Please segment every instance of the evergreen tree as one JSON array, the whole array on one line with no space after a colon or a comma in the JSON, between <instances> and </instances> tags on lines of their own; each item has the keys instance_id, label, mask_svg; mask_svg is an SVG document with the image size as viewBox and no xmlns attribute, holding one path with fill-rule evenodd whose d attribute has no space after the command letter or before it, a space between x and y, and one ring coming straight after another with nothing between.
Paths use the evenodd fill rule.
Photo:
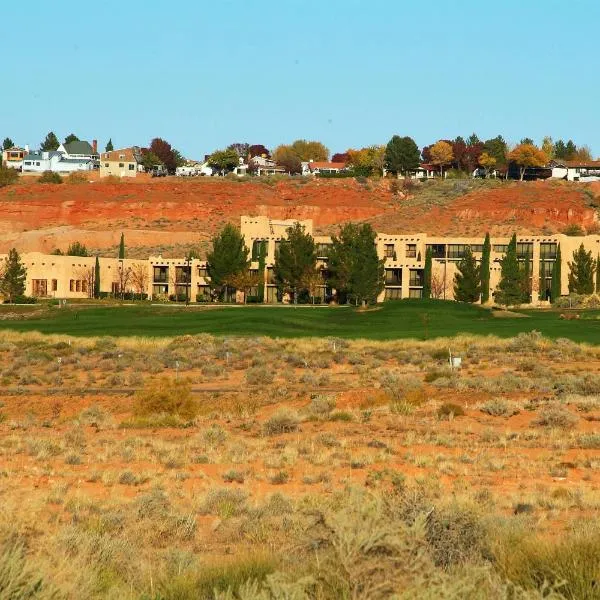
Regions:
<instances>
[{"instance_id":1,"label":"evergreen tree","mask_svg":"<svg viewBox=\"0 0 600 600\"><path fill-rule=\"evenodd\" d=\"M600 253L599 253L596 260L596 293L600 293Z\"/></svg>"},{"instance_id":2,"label":"evergreen tree","mask_svg":"<svg viewBox=\"0 0 600 600\"><path fill-rule=\"evenodd\" d=\"M507 306L519 304L522 300L523 292L523 273L518 261L516 245L516 234L513 235L507 249L506 255L501 259L501 278L496 295L497 303Z\"/></svg>"},{"instance_id":3,"label":"evergreen tree","mask_svg":"<svg viewBox=\"0 0 600 600\"><path fill-rule=\"evenodd\" d=\"M425 257L425 261L423 279L424 277L423 286L423 299L429 299L431 296L431 290L432 268L432 253L431 248L427 248Z\"/></svg>"},{"instance_id":4,"label":"evergreen tree","mask_svg":"<svg viewBox=\"0 0 600 600\"><path fill-rule=\"evenodd\" d=\"M376 234L369 224L347 224L340 229L339 236L332 236L332 244L328 259L328 269L330 273L329 283L336 289L339 302L344 302L351 299L357 302L375 302L384 287L384 261L378 258L375 242Z\"/></svg>"},{"instance_id":5,"label":"evergreen tree","mask_svg":"<svg viewBox=\"0 0 600 600\"><path fill-rule=\"evenodd\" d=\"M78 141L80 141L78 137L73 133L70 133L65 139L64 143L67 144Z\"/></svg>"},{"instance_id":6,"label":"evergreen tree","mask_svg":"<svg viewBox=\"0 0 600 600\"><path fill-rule=\"evenodd\" d=\"M569 292L584 295L593 294L595 286L594 284L595 264L591 251L586 251L582 243L577 251L573 252L573 262L567 263L570 269L569 278Z\"/></svg>"},{"instance_id":7,"label":"evergreen tree","mask_svg":"<svg viewBox=\"0 0 600 600\"><path fill-rule=\"evenodd\" d=\"M125 246L124 235L122 232L121 235L119 249L119 254L118 258L121 259L125 259Z\"/></svg>"},{"instance_id":8,"label":"evergreen tree","mask_svg":"<svg viewBox=\"0 0 600 600\"><path fill-rule=\"evenodd\" d=\"M562 274L561 253L560 244L558 244L557 249L556 258L552 270L552 274L550 296L551 302L555 302L561 295L561 282Z\"/></svg>"},{"instance_id":9,"label":"evergreen tree","mask_svg":"<svg viewBox=\"0 0 600 600\"><path fill-rule=\"evenodd\" d=\"M259 278L260 282L258 288L258 300L261 304L264 302L265 282L264 280L265 274L266 259L268 250L268 241L262 241L259 246L257 258L258 262L258 266Z\"/></svg>"},{"instance_id":10,"label":"evergreen tree","mask_svg":"<svg viewBox=\"0 0 600 600\"><path fill-rule=\"evenodd\" d=\"M8 253L0 281L0 292L4 298L8 299L10 303L14 302L19 296L23 296L25 291L26 269L21 262L20 257L16 249L12 248Z\"/></svg>"},{"instance_id":11,"label":"evergreen tree","mask_svg":"<svg viewBox=\"0 0 600 600\"><path fill-rule=\"evenodd\" d=\"M521 283L522 287L522 303L527 304L531 302L531 262L529 257L526 257L523 264L522 273L522 279Z\"/></svg>"},{"instance_id":12,"label":"evergreen tree","mask_svg":"<svg viewBox=\"0 0 600 600\"><path fill-rule=\"evenodd\" d=\"M109 138L109 140L106 145L105 147L105 151L108 152L110 152L114 150L113 144L112 142L112 138Z\"/></svg>"},{"instance_id":13,"label":"evergreen tree","mask_svg":"<svg viewBox=\"0 0 600 600\"><path fill-rule=\"evenodd\" d=\"M385 152L385 167L391 172L395 174L401 174L415 169L419 166L420 158L420 153L417 145L411 137L401 137L395 134L387 144Z\"/></svg>"},{"instance_id":14,"label":"evergreen tree","mask_svg":"<svg viewBox=\"0 0 600 600\"><path fill-rule=\"evenodd\" d=\"M94 298L100 298L100 265L98 256L96 256L95 266L94 271Z\"/></svg>"},{"instance_id":15,"label":"evergreen tree","mask_svg":"<svg viewBox=\"0 0 600 600\"><path fill-rule=\"evenodd\" d=\"M316 269L317 252L314 240L310 234L305 232L305 228L298 222L287 229L287 238L281 240L278 252L275 258L274 274L281 290L289 292L297 303L299 293L306 290L305 283Z\"/></svg>"},{"instance_id":16,"label":"evergreen tree","mask_svg":"<svg viewBox=\"0 0 600 600\"><path fill-rule=\"evenodd\" d=\"M459 271L455 274L454 285L454 297L456 301L473 303L479 300L481 289L481 272L471 251L470 247L467 247L463 256L457 267Z\"/></svg>"},{"instance_id":17,"label":"evergreen tree","mask_svg":"<svg viewBox=\"0 0 600 600\"><path fill-rule=\"evenodd\" d=\"M480 268L481 278L481 302L485 303L489 301L490 289L490 265L491 243L489 233L486 233L485 240L484 240L482 256Z\"/></svg>"},{"instance_id":18,"label":"evergreen tree","mask_svg":"<svg viewBox=\"0 0 600 600\"><path fill-rule=\"evenodd\" d=\"M85 257L89 256L86 246L77 241L76 241L69 245L66 254L68 256L74 256Z\"/></svg>"},{"instance_id":19,"label":"evergreen tree","mask_svg":"<svg viewBox=\"0 0 600 600\"><path fill-rule=\"evenodd\" d=\"M43 142L39 145L42 151L54 151L58 149L60 143L54 132L50 131L47 135Z\"/></svg>"},{"instance_id":20,"label":"evergreen tree","mask_svg":"<svg viewBox=\"0 0 600 600\"><path fill-rule=\"evenodd\" d=\"M11 138L7 137L3 140L2 146L2 150L7 150L10 148L14 147L14 143Z\"/></svg>"},{"instance_id":21,"label":"evergreen tree","mask_svg":"<svg viewBox=\"0 0 600 600\"><path fill-rule=\"evenodd\" d=\"M207 254L208 269L208 273L211 279L211 283L224 295L227 301L227 290L235 276L247 270L250 263L249 258L249 251L244 242L244 239L239 230L231 224L226 224L219 234L212 241L212 250Z\"/></svg>"}]
</instances>

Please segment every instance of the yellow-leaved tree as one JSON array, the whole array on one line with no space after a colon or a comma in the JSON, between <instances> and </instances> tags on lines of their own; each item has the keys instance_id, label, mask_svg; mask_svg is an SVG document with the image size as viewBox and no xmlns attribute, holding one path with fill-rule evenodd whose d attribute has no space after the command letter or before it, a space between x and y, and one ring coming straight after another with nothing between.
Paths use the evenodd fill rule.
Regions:
<instances>
[{"instance_id":1,"label":"yellow-leaved tree","mask_svg":"<svg viewBox=\"0 0 600 600\"><path fill-rule=\"evenodd\" d=\"M479 158L479 164L485 169L486 175L489 175L489 172L495 167L496 163L496 158L492 156L486 152L483 152Z\"/></svg>"},{"instance_id":2,"label":"yellow-leaved tree","mask_svg":"<svg viewBox=\"0 0 600 600\"><path fill-rule=\"evenodd\" d=\"M440 167L440 175L443 175L443 167L451 163L454 157L452 147L450 144L442 140L440 140L433 145L430 149L431 163Z\"/></svg>"},{"instance_id":3,"label":"yellow-leaved tree","mask_svg":"<svg viewBox=\"0 0 600 600\"><path fill-rule=\"evenodd\" d=\"M515 162L518 166L520 171L520 180L523 181L524 175L527 168L534 167L544 167L548 161L548 157L543 151L532 144L524 143L516 146L508 155L508 159Z\"/></svg>"}]
</instances>

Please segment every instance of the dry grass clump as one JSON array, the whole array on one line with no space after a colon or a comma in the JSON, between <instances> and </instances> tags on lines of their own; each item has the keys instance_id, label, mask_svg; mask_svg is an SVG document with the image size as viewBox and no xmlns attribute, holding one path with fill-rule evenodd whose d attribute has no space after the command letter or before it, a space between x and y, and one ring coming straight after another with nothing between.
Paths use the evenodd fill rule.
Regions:
<instances>
[{"instance_id":1,"label":"dry grass clump","mask_svg":"<svg viewBox=\"0 0 600 600\"><path fill-rule=\"evenodd\" d=\"M463 416L465 415L464 409L460 406L454 403L447 402L441 405L437 412L438 418L443 419L452 419L456 417Z\"/></svg>"},{"instance_id":2,"label":"dry grass clump","mask_svg":"<svg viewBox=\"0 0 600 600\"><path fill-rule=\"evenodd\" d=\"M500 398L496 398L486 402L480 406L481 412L496 417L500 416L505 417L509 417L520 413L520 411L515 407L510 405L506 400Z\"/></svg>"},{"instance_id":3,"label":"dry grass clump","mask_svg":"<svg viewBox=\"0 0 600 600\"><path fill-rule=\"evenodd\" d=\"M190 382L184 379L175 380L167 377L162 377L147 383L142 390L136 393L135 398L134 415L138 417L147 417L157 415L165 415L179 418L185 420L192 420L198 415L198 406L192 396Z\"/></svg>"},{"instance_id":4,"label":"dry grass clump","mask_svg":"<svg viewBox=\"0 0 600 600\"><path fill-rule=\"evenodd\" d=\"M287 408L280 408L263 424L263 433L268 436L297 431L300 422L300 418L297 412Z\"/></svg>"},{"instance_id":5,"label":"dry grass clump","mask_svg":"<svg viewBox=\"0 0 600 600\"><path fill-rule=\"evenodd\" d=\"M319 417L327 417L336 406L336 400L335 396L321 395L313 395L309 406L309 412L313 415Z\"/></svg>"},{"instance_id":6,"label":"dry grass clump","mask_svg":"<svg viewBox=\"0 0 600 600\"><path fill-rule=\"evenodd\" d=\"M578 420L576 416L569 412L566 408L556 404L553 404L542 408L537 417L532 421L532 425L540 426L550 428L555 428L566 429L574 427Z\"/></svg>"}]
</instances>

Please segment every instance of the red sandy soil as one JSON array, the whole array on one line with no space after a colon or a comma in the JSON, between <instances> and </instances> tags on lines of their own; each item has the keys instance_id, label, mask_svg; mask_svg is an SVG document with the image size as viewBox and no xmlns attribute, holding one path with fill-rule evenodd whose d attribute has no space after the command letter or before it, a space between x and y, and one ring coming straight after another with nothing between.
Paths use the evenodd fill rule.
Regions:
<instances>
[{"instance_id":1,"label":"red sandy soil","mask_svg":"<svg viewBox=\"0 0 600 600\"><path fill-rule=\"evenodd\" d=\"M590 205L594 193L600 194L600 186L543 182L506 184L499 188L480 190L450 199L442 197L437 201L421 200L419 195L406 199L391 194L387 180L362 185L351 179L310 181L284 181L271 185L261 182L238 182L220 179L184 180L157 180L141 179L134 182L105 183L96 181L77 185L68 183L61 185L39 184L32 178L23 178L20 183L0 190L0 253L16 245L21 251L50 251L57 247L65 249L69 243L78 240L92 248L109 249L117 245L122 231L129 248L156 248L168 250L176 245L202 245L226 222L238 223L241 215L264 215L274 218L313 219L316 233L333 231L342 222L369 220L380 231L388 233L423 232L434 234L480 234L485 230L498 234L506 234L516 229L533 234L560 231L566 224L575 223L589 230L597 226L598 214Z\"/></svg>"}]
</instances>

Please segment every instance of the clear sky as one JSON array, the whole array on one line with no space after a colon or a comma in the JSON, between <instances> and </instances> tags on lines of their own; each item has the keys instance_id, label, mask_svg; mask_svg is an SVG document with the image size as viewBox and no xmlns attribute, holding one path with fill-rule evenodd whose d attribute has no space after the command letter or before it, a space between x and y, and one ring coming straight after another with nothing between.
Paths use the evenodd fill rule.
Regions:
<instances>
[{"instance_id":1,"label":"clear sky","mask_svg":"<svg viewBox=\"0 0 600 600\"><path fill-rule=\"evenodd\" d=\"M484 139L501 133L511 143L529 136L539 143L544 135L573 139L579 145L588 144L596 156L600 151L598 36L600 29L600 0L507 0L500 2L478 0L288 0L269 2L246 0L102 0L94 2L29 0L3 3L0 19L3 52L0 87L0 139L9 136L18 144L37 147L50 129L62 139L72 131L83 139L98 139L102 148L110 136L116 147L147 144L152 137L164 137L187 157L196 158L235 141L275 146L301 137L323 141L332 152L385 142L394 134L413 136L419 145L474 132Z\"/></svg>"}]
</instances>

